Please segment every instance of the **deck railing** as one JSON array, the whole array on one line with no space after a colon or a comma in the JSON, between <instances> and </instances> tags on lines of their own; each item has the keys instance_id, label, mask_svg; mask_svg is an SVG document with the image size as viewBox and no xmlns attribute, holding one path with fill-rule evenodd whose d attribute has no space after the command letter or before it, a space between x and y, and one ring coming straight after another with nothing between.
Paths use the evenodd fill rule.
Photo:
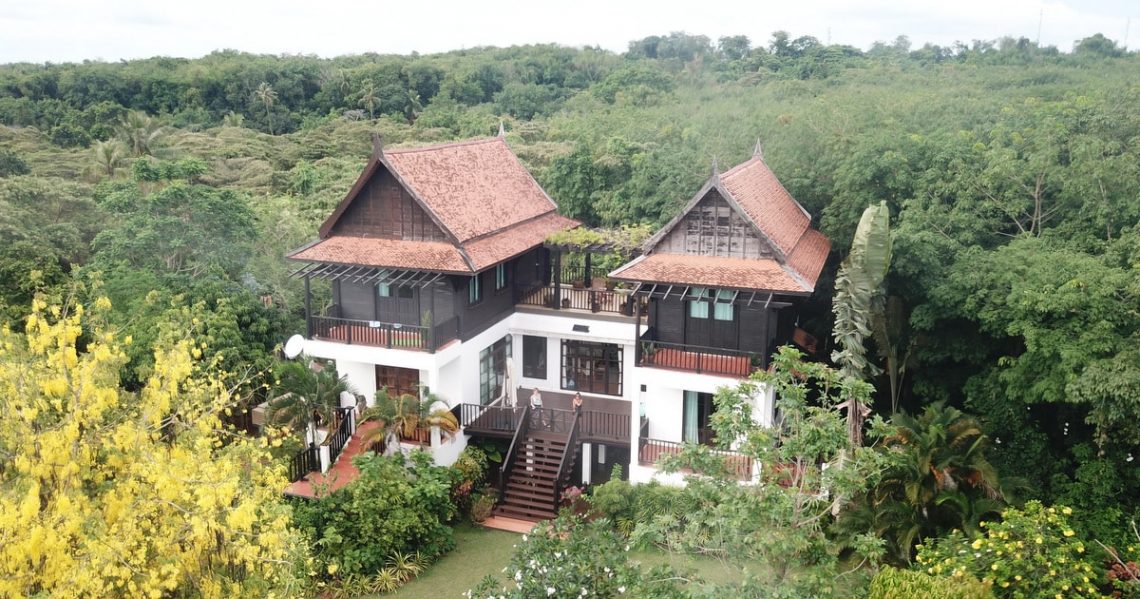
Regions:
<instances>
[{"instance_id":1,"label":"deck railing","mask_svg":"<svg viewBox=\"0 0 1140 599\"><path fill-rule=\"evenodd\" d=\"M528 429L530 407L522 407L519 423L512 438L509 448L501 463L499 487L499 495L500 499L504 498L506 494L506 486L510 478L518 449L524 444Z\"/></svg>"},{"instance_id":2,"label":"deck railing","mask_svg":"<svg viewBox=\"0 0 1140 599\"><path fill-rule=\"evenodd\" d=\"M312 472L320 470L320 463L318 449L315 444L310 444L308 447L301 450L290 459L288 474L289 478L289 482L295 482L300 480Z\"/></svg>"},{"instance_id":3,"label":"deck railing","mask_svg":"<svg viewBox=\"0 0 1140 599\"><path fill-rule=\"evenodd\" d=\"M591 410L582 410L580 418L580 439L585 442L617 442L628 445L630 433L630 415L626 413L615 413Z\"/></svg>"},{"instance_id":4,"label":"deck railing","mask_svg":"<svg viewBox=\"0 0 1140 599\"><path fill-rule=\"evenodd\" d=\"M630 290L587 289L564 286L556 293L554 286L537 287L531 286L516 290L517 303L523 305L541 306L557 309L567 309L632 316L634 312L634 299Z\"/></svg>"},{"instance_id":5,"label":"deck railing","mask_svg":"<svg viewBox=\"0 0 1140 599\"><path fill-rule=\"evenodd\" d=\"M547 408L530 408L529 413L529 430L537 430L563 434L569 434L576 420L574 410Z\"/></svg>"},{"instance_id":6,"label":"deck railing","mask_svg":"<svg viewBox=\"0 0 1140 599\"><path fill-rule=\"evenodd\" d=\"M747 377L753 372L763 367L764 361L763 353L656 341L643 340L640 347L638 365L688 371L692 372L742 377Z\"/></svg>"},{"instance_id":7,"label":"deck railing","mask_svg":"<svg viewBox=\"0 0 1140 599\"><path fill-rule=\"evenodd\" d=\"M516 430L519 420L523 411L522 407L507 407L499 405L486 405L465 403L458 406L459 412L456 416L462 427L485 431L512 432Z\"/></svg>"},{"instance_id":8,"label":"deck railing","mask_svg":"<svg viewBox=\"0 0 1140 599\"><path fill-rule=\"evenodd\" d=\"M432 327L406 324L322 316L311 316L310 323L313 338L340 342L352 345L358 345L426 351L434 351L447 342L458 337L458 317L454 317Z\"/></svg>"},{"instance_id":9,"label":"deck railing","mask_svg":"<svg viewBox=\"0 0 1140 599\"><path fill-rule=\"evenodd\" d=\"M329 447L329 461L330 465L334 463L350 439L355 431L355 410L352 408L341 408L337 410L339 422L335 432L332 434L327 443Z\"/></svg>"},{"instance_id":10,"label":"deck railing","mask_svg":"<svg viewBox=\"0 0 1140 599\"><path fill-rule=\"evenodd\" d=\"M638 458L639 464L643 466L655 466L661 458L668 455L677 455L681 453L685 445L684 443L641 437L639 441ZM729 475L737 479L746 481L752 479L753 463L752 458L734 451L713 449L710 453L724 458L724 465Z\"/></svg>"},{"instance_id":11,"label":"deck railing","mask_svg":"<svg viewBox=\"0 0 1140 599\"><path fill-rule=\"evenodd\" d=\"M571 416L570 429L560 462L558 472L554 480L552 502L552 507L555 512L559 510L565 485L572 473L572 458L576 455L578 448L581 421L580 412L574 411Z\"/></svg>"}]
</instances>

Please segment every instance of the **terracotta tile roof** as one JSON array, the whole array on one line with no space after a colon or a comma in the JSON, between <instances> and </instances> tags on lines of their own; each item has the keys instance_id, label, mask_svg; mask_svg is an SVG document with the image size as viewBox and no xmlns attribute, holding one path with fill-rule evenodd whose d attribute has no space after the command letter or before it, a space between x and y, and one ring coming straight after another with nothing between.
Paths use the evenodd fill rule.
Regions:
<instances>
[{"instance_id":1,"label":"terracotta tile roof","mask_svg":"<svg viewBox=\"0 0 1140 599\"><path fill-rule=\"evenodd\" d=\"M794 274L774 260L691 255L654 253L632 261L610 274L611 278L626 281L686 285L732 289L753 290L793 293L805 293L813 291Z\"/></svg>"},{"instance_id":2,"label":"terracotta tile roof","mask_svg":"<svg viewBox=\"0 0 1140 599\"><path fill-rule=\"evenodd\" d=\"M287 256L291 260L365 266L459 273L471 273L470 269L457 248L448 242L409 241L393 239L333 236L297 250Z\"/></svg>"},{"instance_id":3,"label":"terracotta tile roof","mask_svg":"<svg viewBox=\"0 0 1140 599\"><path fill-rule=\"evenodd\" d=\"M553 212L541 216L462 245L477 270L482 270L502 261L523 253L536 246L542 244L548 235L554 232L578 226L578 222Z\"/></svg>"},{"instance_id":4,"label":"terracotta tile roof","mask_svg":"<svg viewBox=\"0 0 1140 599\"><path fill-rule=\"evenodd\" d=\"M807 282L814 288L816 283L830 252L830 243L826 236L818 231L808 228L804 233L788 258L786 264L793 269Z\"/></svg>"},{"instance_id":5,"label":"terracotta tile roof","mask_svg":"<svg viewBox=\"0 0 1140 599\"><path fill-rule=\"evenodd\" d=\"M461 243L555 210L556 206L513 153L502 137L403 150L385 150L383 156L399 176Z\"/></svg>"},{"instance_id":6,"label":"terracotta tile roof","mask_svg":"<svg viewBox=\"0 0 1140 599\"><path fill-rule=\"evenodd\" d=\"M811 218L786 190L761 158L754 157L720 175L723 186L746 213L768 238L772 240L785 255L791 254L797 243L810 226Z\"/></svg>"}]
</instances>

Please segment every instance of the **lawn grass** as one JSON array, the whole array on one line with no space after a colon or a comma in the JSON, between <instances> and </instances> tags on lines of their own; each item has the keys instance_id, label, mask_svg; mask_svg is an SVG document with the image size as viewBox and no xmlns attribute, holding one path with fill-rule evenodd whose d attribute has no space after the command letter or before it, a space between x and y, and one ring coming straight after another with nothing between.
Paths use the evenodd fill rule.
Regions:
<instances>
[{"instance_id":1,"label":"lawn grass","mask_svg":"<svg viewBox=\"0 0 1140 599\"><path fill-rule=\"evenodd\" d=\"M424 574L398 590L393 596L403 599L459 597L469 589L477 585L484 576L491 574L502 577L502 569L508 564L515 545L521 541L521 534L488 529L483 527L464 524L455 529L456 548L428 568Z\"/></svg>"},{"instance_id":2,"label":"lawn grass","mask_svg":"<svg viewBox=\"0 0 1140 599\"><path fill-rule=\"evenodd\" d=\"M451 552L429 567L425 573L396 592L394 596L403 599L459 597L488 574L503 578L502 569L507 566L515 545L521 541L521 535L470 525L461 525L455 530L456 548ZM683 572L695 571L696 575L706 582L721 583L741 582L741 568L714 559L670 554L654 550L630 551L630 560L641 563L645 569L662 564L668 564Z\"/></svg>"}]
</instances>

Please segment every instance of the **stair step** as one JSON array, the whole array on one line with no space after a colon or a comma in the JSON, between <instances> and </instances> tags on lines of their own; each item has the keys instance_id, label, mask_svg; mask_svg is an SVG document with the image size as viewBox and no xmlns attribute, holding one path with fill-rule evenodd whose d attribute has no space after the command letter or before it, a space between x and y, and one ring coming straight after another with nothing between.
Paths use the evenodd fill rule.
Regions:
<instances>
[{"instance_id":1,"label":"stair step","mask_svg":"<svg viewBox=\"0 0 1140 599\"><path fill-rule=\"evenodd\" d=\"M496 515L531 521L545 520L554 518L556 514L550 510L546 510L525 508L513 508L509 506L500 506L493 512Z\"/></svg>"},{"instance_id":2,"label":"stair step","mask_svg":"<svg viewBox=\"0 0 1140 599\"><path fill-rule=\"evenodd\" d=\"M553 485L547 486L531 486L519 483L508 483L506 493L508 497L518 494L539 494L550 497L553 491Z\"/></svg>"},{"instance_id":3,"label":"stair step","mask_svg":"<svg viewBox=\"0 0 1140 599\"><path fill-rule=\"evenodd\" d=\"M544 501L540 500L524 499L520 499L515 501L506 501L500 504L500 508L508 509L540 511L553 514L556 513L552 508L551 501L548 499Z\"/></svg>"},{"instance_id":4,"label":"stair step","mask_svg":"<svg viewBox=\"0 0 1140 599\"><path fill-rule=\"evenodd\" d=\"M551 464L540 462L532 462L516 461L512 470L512 472L540 472L552 474L552 475L557 474L559 467L557 464Z\"/></svg>"},{"instance_id":5,"label":"stair step","mask_svg":"<svg viewBox=\"0 0 1140 599\"><path fill-rule=\"evenodd\" d=\"M524 505L524 507L536 508L546 510L551 509L551 502L554 498L552 493L525 494L519 493L507 493L503 500L503 505Z\"/></svg>"}]
</instances>

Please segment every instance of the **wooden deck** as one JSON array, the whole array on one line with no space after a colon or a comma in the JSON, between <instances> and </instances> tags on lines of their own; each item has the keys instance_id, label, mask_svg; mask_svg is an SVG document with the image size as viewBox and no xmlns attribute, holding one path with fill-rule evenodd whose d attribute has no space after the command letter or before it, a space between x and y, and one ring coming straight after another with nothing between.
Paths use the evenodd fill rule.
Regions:
<instances>
[{"instance_id":1,"label":"wooden deck","mask_svg":"<svg viewBox=\"0 0 1140 599\"><path fill-rule=\"evenodd\" d=\"M359 426L350 441L345 447L336 462L327 473L312 472L304 478L290 484L284 491L285 495L312 499L318 497L318 493L330 493L347 485L359 476L359 471L352 462L353 458L367 450L362 440L367 435L381 426L378 421L369 421Z\"/></svg>"}]
</instances>

